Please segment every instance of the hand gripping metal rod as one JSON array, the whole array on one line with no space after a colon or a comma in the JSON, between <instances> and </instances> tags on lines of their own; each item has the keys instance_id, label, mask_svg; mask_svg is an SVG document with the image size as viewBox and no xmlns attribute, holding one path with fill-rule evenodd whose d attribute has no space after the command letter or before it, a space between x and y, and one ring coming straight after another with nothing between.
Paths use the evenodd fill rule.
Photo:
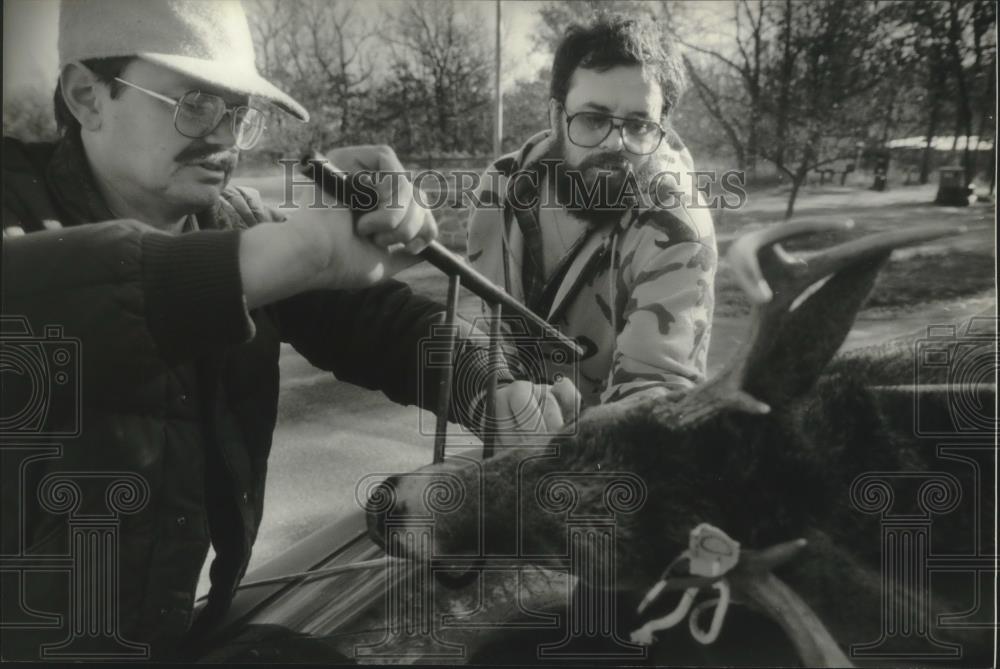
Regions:
<instances>
[{"instance_id":1,"label":"hand gripping metal rod","mask_svg":"<svg viewBox=\"0 0 1000 669\"><path fill-rule=\"evenodd\" d=\"M431 241L419 255L449 276L449 286L444 325L448 333L449 355L440 379L434 447L433 462L438 463L444 460L448 418L451 401L453 376L457 343L457 316L459 287L463 285L490 305L491 316L489 338L489 374L483 419L484 439L483 458L491 457L495 451L496 436L494 432L496 413L497 374L502 354L500 346L502 336L500 325L503 308L519 316L569 351L578 359L584 352L579 345L468 265L463 260L436 241ZM350 208L355 218L377 207L375 198L359 196L352 179L335 171L327 159L317 152L305 152L300 161L301 171L341 204Z\"/></svg>"},{"instance_id":2,"label":"hand gripping metal rod","mask_svg":"<svg viewBox=\"0 0 1000 669\"><path fill-rule=\"evenodd\" d=\"M451 252L438 242L432 241L418 255L448 275L459 275L462 285L489 304L500 304L507 315L514 314L521 317L543 333L571 351L577 358L583 355L583 349L572 339L564 335L557 329L477 271L467 265L461 257ZM338 202L351 207L356 216L374 210L378 204L357 192L353 180L336 171L328 160L319 153L311 152L303 156L300 163L303 174L311 178L326 192L335 197ZM354 206L363 201L367 206Z\"/></svg>"}]
</instances>

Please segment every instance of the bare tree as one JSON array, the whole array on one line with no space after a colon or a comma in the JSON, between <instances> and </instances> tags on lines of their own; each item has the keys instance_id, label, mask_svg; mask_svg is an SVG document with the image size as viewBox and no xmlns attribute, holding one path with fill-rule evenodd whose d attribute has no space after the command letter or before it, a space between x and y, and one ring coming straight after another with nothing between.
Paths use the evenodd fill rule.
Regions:
<instances>
[{"instance_id":1,"label":"bare tree","mask_svg":"<svg viewBox=\"0 0 1000 669\"><path fill-rule=\"evenodd\" d=\"M985 41L990 34L995 35L996 15L996 3L979 0L949 0L947 6L947 51L957 93L956 138L960 133L966 137L963 162L967 180L970 184L975 177L978 150L974 150L971 144L976 107L980 110L980 129L985 130L991 104L995 111L995 72L987 72L987 65L990 60L995 70L996 39L990 44ZM983 93L989 94L989 99L984 99Z\"/></svg>"},{"instance_id":2,"label":"bare tree","mask_svg":"<svg viewBox=\"0 0 1000 669\"><path fill-rule=\"evenodd\" d=\"M766 18L772 4L764 0L740 0L733 4L733 26L735 31L733 43L726 49L703 46L681 37L679 41L691 51L705 57L699 68L688 55L684 59L692 87L706 109L717 121L726 135L736 155L739 168L746 170L753 179L759 152L763 68L769 58L773 31ZM675 34L679 34L683 27L675 25Z\"/></svg>"},{"instance_id":3,"label":"bare tree","mask_svg":"<svg viewBox=\"0 0 1000 669\"><path fill-rule=\"evenodd\" d=\"M391 122L404 116L411 120L415 117L424 119L430 132L430 143L439 150L456 152L473 150L477 145L488 146L490 104L492 93L489 85L492 66L488 48L492 44L482 23L468 9L462 10L455 0L435 2L413 0L402 7L395 19L380 35L392 46L394 55L392 88L403 94L403 99L383 98L380 107L384 120Z\"/></svg>"},{"instance_id":4,"label":"bare tree","mask_svg":"<svg viewBox=\"0 0 1000 669\"><path fill-rule=\"evenodd\" d=\"M959 137L966 137L963 159L968 180L974 180L979 146L969 140L975 134L981 142L992 133L996 104L995 78L996 66L996 3L980 0L946 0L940 2L892 3L895 24L903 37L904 49L913 56L909 65L923 77L918 86L922 91L918 99L923 105L921 117L926 143L921 165L921 182L926 183L929 178L934 139L950 117L953 124L953 149L957 146ZM978 133L974 128L978 120Z\"/></svg>"},{"instance_id":5,"label":"bare tree","mask_svg":"<svg viewBox=\"0 0 1000 669\"><path fill-rule=\"evenodd\" d=\"M892 62L888 25L881 15L885 8L862 0L843 2L824 0L813 3L798 3L787 0L780 9L778 20L781 30L780 56L768 66L768 83L762 94L762 109L767 135L760 152L792 180L785 218L792 217L798 192L810 171L852 156L857 142L868 137L872 123L869 99L887 79L887 65Z\"/></svg>"},{"instance_id":6,"label":"bare tree","mask_svg":"<svg viewBox=\"0 0 1000 669\"><path fill-rule=\"evenodd\" d=\"M884 7L864 0L801 2L790 0L738 0L731 5L732 40L707 44L693 41L691 26L678 25L681 41L690 48L686 61L693 87L708 112L717 120L743 166L752 172L759 156L771 162L792 183L785 217L791 217L799 190L811 171L853 156L858 142L873 134L884 138L893 130L898 109L896 83L887 75L896 61L889 27L883 20ZM866 104L877 96L882 103L876 116Z\"/></svg>"},{"instance_id":7,"label":"bare tree","mask_svg":"<svg viewBox=\"0 0 1000 669\"><path fill-rule=\"evenodd\" d=\"M277 0L255 0L248 14L258 53L258 65L264 74L287 90L309 109L315 120L307 126L292 125L277 115L271 125L279 129L274 142L298 141L324 147L347 141L356 143L364 138L364 129L356 122L371 92L375 70L369 48L376 32L370 21L358 15L357 4L348 0L300 0L296 2L281 2Z\"/></svg>"}]
</instances>

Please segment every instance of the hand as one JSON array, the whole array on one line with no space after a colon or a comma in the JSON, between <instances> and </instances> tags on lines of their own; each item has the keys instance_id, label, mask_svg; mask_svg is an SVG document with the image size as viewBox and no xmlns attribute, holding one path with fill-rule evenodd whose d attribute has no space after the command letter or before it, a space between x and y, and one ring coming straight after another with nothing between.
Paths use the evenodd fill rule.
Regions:
<instances>
[{"instance_id":1,"label":"hand","mask_svg":"<svg viewBox=\"0 0 1000 669\"><path fill-rule=\"evenodd\" d=\"M360 217L357 226L358 234L372 239L377 246L386 247L402 244L407 252L415 254L436 238L438 231L436 222L431 212L422 206L415 198L410 176L390 147L383 145L370 145L338 148L326 153L326 157L337 170L349 173L367 172L374 173L374 178L369 185L378 193L378 208Z\"/></svg>"},{"instance_id":2,"label":"hand","mask_svg":"<svg viewBox=\"0 0 1000 669\"><path fill-rule=\"evenodd\" d=\"M353 288L364 287L391 276L416 262L416 254L438 235L437 225L430 211L422 207L413 196L413 189L406 172L391 148L384 146L339 147L325 155L337 172L362 173L360 179L368 179L368 185L377 193L378 205L376 209L361 216L353 227L351 213L343 208L319 209L303 208L289 215L289 221L298 232L305 257L310 258L311 275L309 288ZM312 194L304 202L317 201ZM377 174L375 180L370 179L367 173Z\"/></svg>"},{"instance_id":3,"label":"hand","mask_svg":"<svg viewBox=\"0 0 1000 669\"><path fill-rule=\"evenodd\" d=\"M392 251L357 233L354 228L352 212L343 208L328 208L322 209L302 208L289 214L287 222L281 226L294 235L298 249L298 256L295 261L303 265L307 275L307 284L301 289L350 289L366 287L391 276L417 262L418 257L399 249Z\"/></svg>"},{"instance_id":4,"label":"hand","mask_svg":"<svg viewBox=\"0 0 1000 669\"><path fill-rule=\"evenodd\" d=\"M579 414L581 403L580 393L570 381L564 378L550 386L523 381L514 381L498 388L496 398L496 423L499 427L498 434L498 444L508 446L538 444L540 439L555 435L568 423L575 421Z\"/></svg>"},{"instance_id":5,"label":"hand","mask_svg":"<svg viewBox=\"0 0 1000 669\"><path fill-rule=\"evenodd\" d=\"M413 188L398 159L390 148L383 146L361 146L335 149L325 156L339 172L381 172L385 177L372 185L380 200L377 209L360 217L355 227L352 213L343 207L321 208L304 207L289 213L285 223L257 225L241 234L239 257L242 285L247 304L252 309L308 290L323 289L348 289L368 286L393 275L418 261L416 254L437 236L437 226L432 214L413 199ZM323 194L314 192L302 198L302 202L324 202Z\"/></svg>"}]
</instances>

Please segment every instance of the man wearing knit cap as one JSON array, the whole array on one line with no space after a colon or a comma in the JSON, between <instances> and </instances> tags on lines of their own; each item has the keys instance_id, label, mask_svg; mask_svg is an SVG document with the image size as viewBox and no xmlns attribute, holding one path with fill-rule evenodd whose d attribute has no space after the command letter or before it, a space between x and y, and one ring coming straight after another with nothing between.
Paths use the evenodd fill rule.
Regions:
<instances>
[{"instance_id":1,"label":"man wearing knit cap","mask_svg":"<svg viewBox=\"0 0 1000 669\"><path fill-rule=\"evenodd\" d=\"M413 200L408 182L380 184L380 201L403 204L366 213L353 228L350 211L307 207L280 214L262 205L254 191L228 185L240 151L251 149L264 131L263 101L305 122L309 116L300 104L257 74L247 21L238 2L166 0L65 0L60 17L60 74L54 102L62 136L55 144L28 144L4 138L3 227L4 389L0 455L3 459L3 556L18 555L15 567L4 564L0 650L4 659L173 657L197 629L206 629L224 613L246 568L262 515L267 462L277 410L279 344L289 342L315 366L335 373L338 379L382 391L396 402L435 408L439 374L418 374L422 341L441 320L443 308L387 277L415 261L413 254L437 234L434 218ZM479 392L457 394L451 416L474 416L484 397L487 353L466 340L458 349L457 369L484 382ZM544 416L547 431L563 422L557 403L534 400L530 385L502 373L497 419L528 401ZM386 147L341 148L326 154L341 169L402 170L396 156ZM194 591L210 544L214 546L209 602L194 622ZM22 373L35 360L43 375ZM305 204L318 198L299 192Z\"/></svg>"}]
</instances>

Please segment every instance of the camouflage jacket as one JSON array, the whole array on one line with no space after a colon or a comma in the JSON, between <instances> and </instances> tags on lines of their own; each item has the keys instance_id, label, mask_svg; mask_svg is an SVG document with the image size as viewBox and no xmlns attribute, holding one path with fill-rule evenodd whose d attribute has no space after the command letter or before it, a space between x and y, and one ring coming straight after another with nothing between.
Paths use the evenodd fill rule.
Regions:
<instances>
[{"instance_id":1,"label":"camouflage jacket","mask_svg":"<svg viewBox=\"0 0 1000 669\"><path fill-rule=\"evenodd\" d=\"M563 362L555 355L544 352L544 383L567 374L579 387L586 405L614 401L655 386L679 389L690 387L704 378L713 311L713 287L717 258L714 228L706 207L691 207L686 197L674 198L669 207L655 207L655 201L633 208L616 224L595 229L580 225L579 238L562 240L560 267L545 274L544 257L556 249L543 249L539 193L544 187L544 179L518 177L538 172L551 140L548 130L533 137L518 151L497 159L488 169L475 194L468 230L469 258L473 266L579 342L584 349L583 359L575 365ZM692 169L690 155L679 141L665 143L655 157L667 168L686 174ZM532 208L511 204L536 202ZM682 175L681 184L689 185L690 178Z\"/></svg>"}]
</instances>

